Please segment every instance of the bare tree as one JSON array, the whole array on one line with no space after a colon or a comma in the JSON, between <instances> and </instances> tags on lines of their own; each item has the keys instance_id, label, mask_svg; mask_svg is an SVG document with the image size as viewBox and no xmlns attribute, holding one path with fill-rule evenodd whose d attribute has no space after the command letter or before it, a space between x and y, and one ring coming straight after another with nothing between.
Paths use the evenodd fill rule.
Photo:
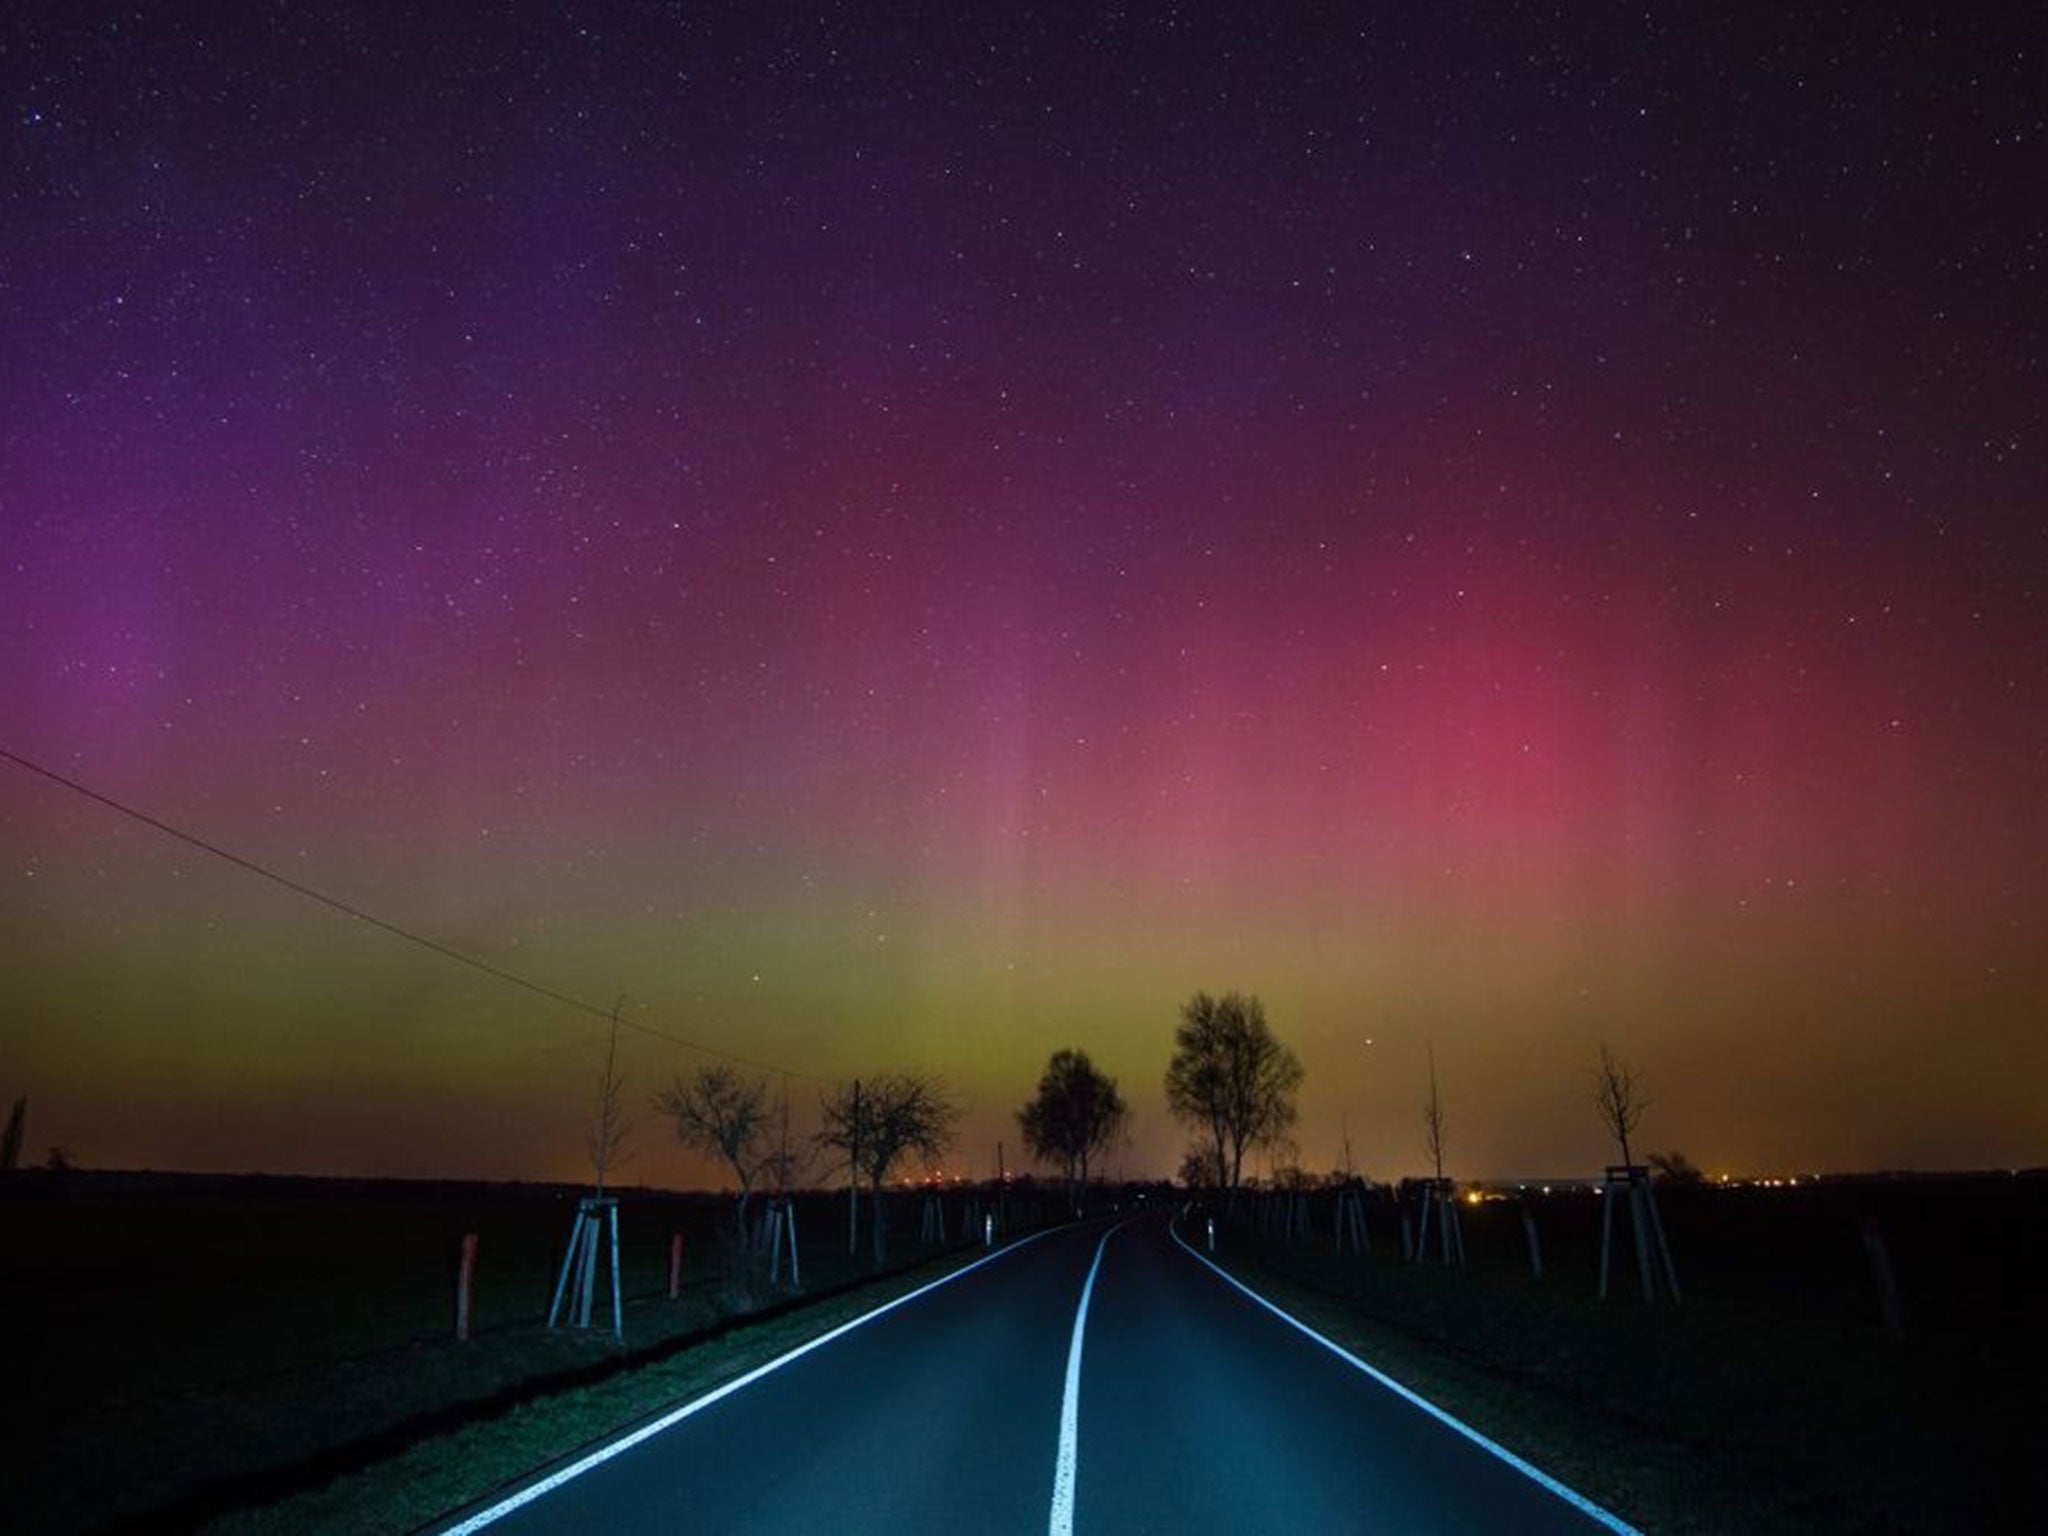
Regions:
<instances>
[{"instance_id":1,"label":"bare tree","mask_svg":"<svg viewBox=\"0 0 2048 1536\"><path fill-rule=\"evenodd\" d=\"M1427 1148L1433 1164L1435 1178L1440 1182L1444 1177L1444 1159L1446 1120L1439 1090L1432 1045L1429 1052L1429 1096L1424 1106L1423 1115Z\"/></svg>"},{"instance_id":2,"label":"bare tree","mask_svg":"<svg viewBox=\"0 0 2048 1536\"><path fill-rule=\"evenodd\" d=\"M789 1096L786 1079L781 1097L779 1132L774 1145L766 1152L760 1167L760 1176L764 1184L777 1195L785 1195L802 1180L811 1163L813 1148L792 1139Z\"/></svg>"},{"instance_id":3,"label":"bare tree","mask_svg":"<svg viewBox=\"0 0 2048 1536\"><path fill-rule=\"evenodd\" d=\"M1284 1140L1296 1117L1294 1097L1304 1074L1296 1057L1272 1036L1258 998L1229 993L1219 1000L1199 991L1183 1008L1173 1056L1165 1080L1171 1113L1197 1130L1212 1153L1225 1190L1233 1198L1241 1183L1246 1148L1276 1146Z\"/></svg>"},{"instance_id":4,"label":"bare tree","mask_svg":"<svg viewBox=\"0 0 2048 1536\"><path fill-rule=\"evenodd\" d=\"M1637 1072L1615 1055L1603 1042L1599 1048L1599 1066L1595 1075L1594 1103L1604 1125L1620 1147L1623 1166L1633 1166L1629 1139L1648 1103L1642 1093Z\"/></svg>"},{"instance_id":5,"label":"bare tree","mask_svg":"<svg viewBox=\"0 0 2048 1536\"><path fill-rule=\"evenodd\" d=\"M623 1080L616 1071L616 1045L621 999L614 1005L605 1068L594 1097L591 1113L585 1127L585 1145L592 1163L597 1196L603 1197L608 1173L627 1160L626 1148L632 1132L623 1105Z\"/></svg>"},{"instance_id":6,"label":"bare tree","mask_svg":"<svg viewBox=\"0 0 2048 1536\"><path fill-rule=\"evenodd\" d=\"M1179 1167L1178 1178L1191 1191L1220 1191L1223 1180L1223 1174L1214 1145L1205 1139L1190 1143L1184 1153Z\"/></svg>"},{"instance_id":7,"label":"bare tree","mask_svg":"<svg viewBox=\"0 0 2048 1536\"><path fill-rule=\"evenodd\" d=\"M1086 1185L1091 1161L1115 1144L1124 1134L1129 1112L1114 1080L1096 1069L1084 1051L1065 1049L1053 1053L1039 1083L1036 1096L1016 1114L1028 1148L1040 1161L1061 1167L1071 1192L1078 1199L1077 1185Z\"/></svg>"},{"instance_id":8,"label":"bare tree","mask_svg":"<svg viewBox=\"0 0 2048 1536\"><path fill-rule=\"evenodd\" d=\"M1300 1173L1301 1151L1298 1140L1290 1133L1278 1135L1264 1144L1269 1181L1276 1187L1281 1187L1281 1176L1290 1170Z\"/></svg>"},{"instance_id":9,"label":"bare tree","mask_svg":"<svg viewBox=\"0 0 2048 1536\"><path fill-rule=\"evenodd\" d=\"M738 1184L734 1223L743 1241L747 1230L747 1209L752 1190L768 1156L766 1144L770 1130L767 1081L743 1076L730 1066L705 1066L687 1081L679 1077L653 1099L654 1108L674 1121L679 1140L687 1147L723 1158Z\"/></svg>"},{"instance_id":10,"label":"bare tree","mask_svg":"<svg viewBox=\"0 0 2048 1536\"><path fill-rule=\"evenodd\" d=\"M14 1171L18 1166L21 1148L25 1132L25 1116L27 1100L25 1094L15 1100L4 1131L0 1133L0 1172Z\"/></svg>"},{"instance_id":11,"label":"bare tree","mask_svg":"<svg viewBox=\"0 0 2048 1536\"><path fill-rule=\"evenodd\" d=\"M934 1159L946 1149L960 1112L936 1077L914 1074L891 1074L864 1081L828 1095L821 1103L822 1128L815 1139L820 1147L842 1153L856 1179L865 1179L871 1190L873 1259L879 1266L885 1258L883 1185L900 1159L912 1151Z\"/></svg>"}]
</instances>

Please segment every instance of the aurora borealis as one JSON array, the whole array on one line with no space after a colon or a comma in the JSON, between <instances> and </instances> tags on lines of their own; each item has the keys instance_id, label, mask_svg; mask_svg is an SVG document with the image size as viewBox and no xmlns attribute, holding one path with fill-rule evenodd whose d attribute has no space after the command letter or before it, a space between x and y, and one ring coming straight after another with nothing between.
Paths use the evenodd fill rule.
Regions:
<instances>
[{"instance_id":1,"label":"aurora borealis","mask_svg":"<svg viewBox=\"0 0 2048 1536\"><path fill-rule=\"evenodd\" d=\"M1170 1172L1182 1145L1159 1091L1177 1005L1196 989L1254 991L1305 1066L1300 1159L1391 1176L1420 1168L1425 1048L1434 1043L1459 1174L1584 1173L1606 1155L1588 1097L1596 1041L1638 1064L1654 1101L1642 1134L1714 1170L2005 1165L2048 1161L2048 687L2043 20L2031 8L1862 8L1830 14L1350 7L1080 10L594 6L109 8L28 4L0 20L0 745L436 940L668 1031L824 1079L904 1067L941 1072L969 1106L957 1168L983 1174L1051 1050L1079 1045L1122 1082L1135 1114L1122 1172ZM603 1029L340 918L0 762L0 1097L31 1096L30 1141L99 1165L572 1178ZM625 1067L642 1095L699 1057L629 1034ZM697 1177L650 1119L629 1177Z\"/></svg>"}]
</instances>

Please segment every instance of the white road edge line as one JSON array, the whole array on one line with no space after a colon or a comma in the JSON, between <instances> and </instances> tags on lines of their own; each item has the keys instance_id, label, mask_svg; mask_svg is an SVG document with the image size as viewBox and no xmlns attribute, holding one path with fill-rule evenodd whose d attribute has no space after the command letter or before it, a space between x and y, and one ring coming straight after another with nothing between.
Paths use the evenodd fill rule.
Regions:
<instances>
[{"instance_id":1,"label":"white road edge line","mask_svg":"<svg viewBox=\"0 0 2048 1536\"><path fill-rule=\"evenodd\" d=\"M1078 1398L1086 1319L1093 1288L1109 1239L1122 1224L1118 1223L1103 1234L1086 1277L1075 1316L1067 1363L1049 1525L1050 1536L1073 1536L1078 1447Z\"/></svg>"},{"instance_id":2,"label":"white road edge line","mask_svg":"<svg viewBox=\"0 0 2048 1536\"><path fill-rule=\"evenodd\" d=\"M1017 1241L842 1324L634 1430L595 1449L548 1476L523 1487L492 1506L440 1532L440 1536L464 1536L484 1528L590 1470L792 1362L879 1317L1064 1228L1050 1228Z\"/></svg>"},{"instance_id":3,"label":"white road edge line","mask_svg":"<svg viewBox=\"0 0 2048 1536\"><path fill-rule=\"evenodd\" d=\"M1307 1325L1255 1291L1195 1249L1181 1237L1175 1224L1169 1229L1176 1243L1187 1253L1254 1302L1375 1381L1527 1477L1619 1536L1641 1536L1641 1532L1583 1495L1554 1478Z\"/></svg>"}]
</instances>

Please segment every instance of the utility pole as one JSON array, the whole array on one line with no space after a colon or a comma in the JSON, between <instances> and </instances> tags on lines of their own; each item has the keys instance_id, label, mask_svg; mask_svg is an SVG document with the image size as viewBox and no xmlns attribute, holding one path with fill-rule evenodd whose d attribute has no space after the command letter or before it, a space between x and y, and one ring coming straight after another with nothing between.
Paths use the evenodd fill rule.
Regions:
<instances>
[{"instance_id":1,"label":"utility pole","mask_svg":"<svg viewBox=\"0 0 2048 1536\"><path fill-rule=\"evenodd\" d=\"M1003 1143L999 1140L997 1147L998 1185L997 1197L998 1205L998 1223L1007 1235L1007 1185Z\"/></svg>"},{"instance_id":2,"label":"utility pole","mask_svg":"<svg viewBox=\"0 0 2048 1536\"><path fill-rule=\"evenodd\" d=\"M616 1044L620 1010L624 1000L622 994L615 1002L611 1015L606 1064L599 1108L600 1124L598 1129L599 1149L596 1159L596 1197L603 1198L607 1168L618 1135L615 1123L617 1090L615 1071Z\"/></svg>"}]
</instances>

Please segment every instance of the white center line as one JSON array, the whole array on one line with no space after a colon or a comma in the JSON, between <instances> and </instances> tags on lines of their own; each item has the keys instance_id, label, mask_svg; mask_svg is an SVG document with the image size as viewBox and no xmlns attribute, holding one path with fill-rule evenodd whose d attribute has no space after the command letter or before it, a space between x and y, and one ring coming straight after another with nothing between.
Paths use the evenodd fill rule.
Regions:
<instances>
[{"instance_id":1,"label":"white center line","mask_svg":"<svg viewBox=\"0 0 2048 1536\"><path fill-rule=\"evenodd\" d=\"M1101 1238L1086 1278L1075 1317L1068 1356L1049 1526L1050 1536L1073 1536L1077 1459L1078 1399L1085 1324L1092 1291L1108 1240L1118 1228L1113 1227Z\"/></svg>"}]
</instances>

